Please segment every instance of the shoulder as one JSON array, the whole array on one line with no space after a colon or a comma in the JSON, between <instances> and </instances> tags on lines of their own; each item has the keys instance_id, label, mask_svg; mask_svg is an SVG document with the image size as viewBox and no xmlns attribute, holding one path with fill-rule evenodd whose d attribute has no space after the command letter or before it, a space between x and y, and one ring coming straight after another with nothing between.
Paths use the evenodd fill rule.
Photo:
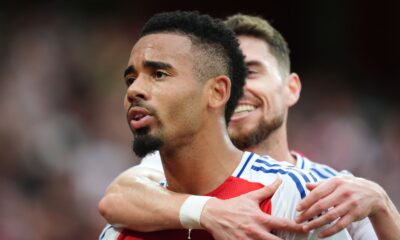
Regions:
<instances>
[{"instance_id":1,"label":"shoulder","mask_svg":"<svg viewBox=\"0 0 400 240\"><path fill-rule=\"evenodd\" d=\"M311 182L316 182L316 179L314 178L308 173L297 168L289 163L285 162L279 162L268 156L261 156L254 153L245 152L246 155L238 168L234 173L233 176L243 178L249 181L257 182L261 183L265 185L269 185L279 177L283 180L283 185L288 186L284 188L289 189L302 198L304 198L306 194L306 189L305 184Z\"/></svg>"},{"instance_id":2,"label":"shoulder","mask_svg":"<svg viewBox=\"0 0 400 240\"><path fill-rule=\"evenodd\" d=\"M319 180L326 179L339 175L340 172L339 172L335 169L327 165L319 163L312 161L305 156L301 153L297 151L291 151L292 155L296 158L296 167L305 171L310 172L311 175ZM342 171L343 173L348 171Z\"/></svg>"}]
</instances>

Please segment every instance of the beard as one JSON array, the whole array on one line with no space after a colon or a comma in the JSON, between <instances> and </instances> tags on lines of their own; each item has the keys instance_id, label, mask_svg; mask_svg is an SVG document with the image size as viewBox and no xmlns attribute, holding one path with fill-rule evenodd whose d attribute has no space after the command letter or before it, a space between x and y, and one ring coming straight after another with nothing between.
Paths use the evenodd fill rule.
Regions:
<instances>
[{"instance_id":1,"label":"beard","mask_svg":"<svg viewBox=\"0 0 400 240\"><path fill-rule=\"evenodd\" d=\"M241 150L244 150L250 147L255 146L262 142L266 139L276 130L282 126L284 119L283 115L280 115L276 117L269 121L268 121L264 119L260 119L260 120L255 128L250 130L247 134L238 134L235 136L230 135L231 140L234 145ZM238 132L240 132L241 128L240 127Z\"/></svg>"},{"instance_id":2,"label":"beard","mask_svg":"<svg viewBox=\"0 0 400 240\"><path fill-rule=\"evenodd\" d=\"M133 144L132 148L134 152L138 157L142 158L149 154L154 152L160 149L160 148L163 144L163 142L161 138L153 136L149 134L149 128L145 128L139 129L135 132L134 137Z\"/></svg>"}]
</instances>

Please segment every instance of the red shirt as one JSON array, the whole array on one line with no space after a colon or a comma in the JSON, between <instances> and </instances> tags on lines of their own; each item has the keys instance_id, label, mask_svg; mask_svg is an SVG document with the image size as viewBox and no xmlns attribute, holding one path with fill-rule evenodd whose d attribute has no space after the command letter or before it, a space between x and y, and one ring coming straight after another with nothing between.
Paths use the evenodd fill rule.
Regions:
<instances>
[{"instance_id":1,"label":"red shirt","mask_svg":"<svg viewBox=\"0 0 400 240\"><path fill-rule=\"evenodd\" d=\"M246 193L255 190L262 188L264 185L254 182L250 182L244 179L239 178L231 176L226 179L226 181L217 188L211 192L205 195L216 197L220 199L227 199L235 197ZM188 239L189 233L187 229L176 229L174 230L167 230L152 232L140 232L129 230L123 230L119 235L117 240L142 240L165 239ZM190 234L190 239L196 240L197 239L205 240L214 238L207 231L203 230L193 229ZM266 214L271 214L271 203L270 198L261 203L260 207Z\"/></svg>"}]
</instances>

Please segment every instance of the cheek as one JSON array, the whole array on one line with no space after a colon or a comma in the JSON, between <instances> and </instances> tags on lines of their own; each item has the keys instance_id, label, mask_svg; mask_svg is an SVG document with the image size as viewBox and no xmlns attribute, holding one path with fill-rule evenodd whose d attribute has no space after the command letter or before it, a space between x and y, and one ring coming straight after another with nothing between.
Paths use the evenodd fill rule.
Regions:
<instances>
[{"instance_id":1,"label":"cheek","mask_svg":"<svg viewBox=\"0 0 400 240\"><path fill-rule=\"evenodd\" d=\"M129 108L130 104L127 98L127 95L125 95L123 102L125 112L127 112Z\"/></svg>"},{"instance_id":2,"label":"cheek","mask_svg":"<svg viewBox=\"0 0 400 240\"><path fill-rule=\"evenodd\" d=\"M262 93L261 90L257 93L261 95L264 102L264 109L265 113L264 118L268 119L273 118L278 114L281 114L284 101L282 92L279 92L282 90L277 87L272 88L272 85L271 88L265 89Z\"/></svg>"},{"instance_id":3,"label":"cheek","mask_svg":"<svg viewBox=\"0 0 400 240\"><path fill-rule=\"evenodd\" d=\"M247 89L254 94L260 97L261 98L268 98L266 97L270 96L271 92L275 91L276 87L267 80L265 79L256 79L252 80L249 80L246 84L246 89Z\"/></svg>"},{"instance_id":4,"label":"cheek","mask_svg":"<svg viewBox=\"0 0 400 240\"><path fill-rule=\"evenodd\" d=\"M195 109L196 103L191 96L180 96L182 97L177 97L173 98L173 101L170 101L169 107L170 111L168 112L169 116L169 118L175 121L182 121L182 120L186 121L191 115L195 113Z\"/></svg>"},{"instance_id":5,"label":"cheek","mask_svg":"<svg viewBox=\"0 0 400 240\"><path fill-rule=\"evenodd\" d=\"M282 94L275 94L273 95L269 95L272 96L268 99L270 107L270 113L271 113L269 117L274 117L277 115L281 115L284 111L285 108L283 96Z\"/></svg>"},{"instance_id":6,"label":"cheek","mask_svg":"<svg viewBox=\"0 0 400 240\"><path fill-rule=\"evenodd\" d=\"M178 94L164 94L161 96L160 94L158 98L153 97L151 105L155 107L159 120L163 125L167 127L167 131L169 131L168 129L172 129L179 128L180 123L182 120L184 110L185 112L185 107L184 107L186 103L184 98Z\"/></svg>"},{"instance_id":7,"label":"cheek","mask_svg":"<svg viewBox=\"0 0 400 240\"><path fill-rule=\"evenodd\" d=\"M183 129L183 128L187 129L193 127L197 124L197 120L201 117L200 99L194 94L185 95L178 97L174 98L174 100L170 102L169 107L170 111L168 111L168 120L174 122L174 126L179 129Z\"/></svg>"}]
</instances>

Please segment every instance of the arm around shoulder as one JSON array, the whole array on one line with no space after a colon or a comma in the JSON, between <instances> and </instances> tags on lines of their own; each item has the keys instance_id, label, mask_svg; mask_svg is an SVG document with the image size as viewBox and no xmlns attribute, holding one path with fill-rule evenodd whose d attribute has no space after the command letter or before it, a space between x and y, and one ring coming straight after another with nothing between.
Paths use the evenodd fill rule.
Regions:
<instances>
[{"instance_id":1,"label":"arm around shoulder","mask_svg":"<svg viewBox=\"0 0 400 240\"><path fill-rule=\"evenodd\" d=\"M377 235L379 239L392 240L398 239L400 235L400 215L398 211L393 203L383 188L380 187L381 191L380 190L381 200L377 204L376 210L369 215L371 221Z\"/></svg>"},{"instance_id":2,"label":"arm around shoulder","mask_svg":"<svg viewBox=\"0 0 400 240\"><path fill-rule=\"evenodd\" d=\"M152 231L182 227L179 220L179 211L180 207L188 195L175 193L164 188L159 185L159 181L164 178L162 173L153 169L144 167L132 167L119 175L108 187L104 196L99 203L99 211L104 218L111 224L116 227L120 227L138 231Z\"/></svg>"}]
</instances>

